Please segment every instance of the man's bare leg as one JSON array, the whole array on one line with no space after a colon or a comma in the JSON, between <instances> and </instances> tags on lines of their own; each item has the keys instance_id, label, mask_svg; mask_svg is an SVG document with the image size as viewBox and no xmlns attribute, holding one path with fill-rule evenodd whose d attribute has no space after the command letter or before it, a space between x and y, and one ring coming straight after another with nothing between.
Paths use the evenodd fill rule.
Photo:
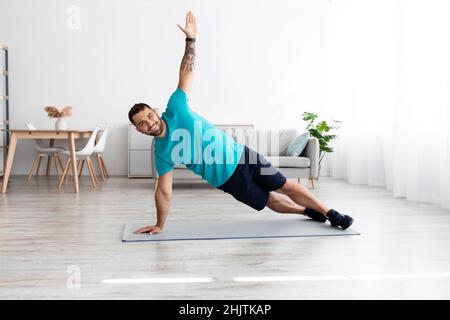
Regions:
<instances>
[{"instance_id":1,"label":"man's bare leg","mask_svg":"<svg viewBox=\"0 0 450 320\"><path fill-rule=\"evenodd\" d=\"M287 180L283 186L274 191L287 195L296 203L301 206L305 207L305 211L306 215L318 221L325 222L327 218L333 226L340 227L345 230L347 228L353 223L353 218L347 215L343 215L333 209L330 209L324 205L312 194L304 187L298 183Z\"/></svg>"},{"instance_id":2,"label":"man's bare leg","mask_svg":"<svg viewBox=\"0 0 450 320\"><path fill-rule=\"evenodd\" d=\"M293 202L288 199L283 198L283 197L272 192L270 192L268 201L267 206L268 207L272 210L279 213L283 213L298 214L305 215L305 208Z\"/></svg>"},{"instance_id":3,"label":"man's bare leg","mask_svg":"<svg viewBox=\"0 0 450 320\"><path fill-rule=\"evenodd\" d=\"M284 194L288 196L297 204L301 206L313 209L320 213L326 217L330 209L324 205L311 193L303 186L299 183L287 180L285 184L280 188L274 191L276 192Z\"/></svg>"}]
</instances>

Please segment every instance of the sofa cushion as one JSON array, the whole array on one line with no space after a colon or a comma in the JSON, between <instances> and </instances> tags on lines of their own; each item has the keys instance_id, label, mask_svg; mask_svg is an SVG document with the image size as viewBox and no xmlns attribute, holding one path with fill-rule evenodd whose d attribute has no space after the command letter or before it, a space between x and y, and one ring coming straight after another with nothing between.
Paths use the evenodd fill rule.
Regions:
<instances>
[{"instance_id":1,"label":"sofa cushion","mask_svg":"<svg viewBox=\"0 0 450 320\"><path fill-rule=\"evenodd\" d=\"M261 129L239 128L224 128L225 133L232 137L236 142L244 144L250 148L265 156L287 156L287 150L291 142L297 137L300 132L296 129Z\"/></svg>"},{"instance_id":2,"label":"sofa cushion","mask_svg":"<svg viewBox=\"0 0 450 320\"><path fill-rule=\"evenodd\" d=\"M308 143L310 136L310 132L306 132L299 135L290 143L286 153L287 156L297 157L298 156L302 153Z\"/></svg>"},{"instance_id":3,"label":"sofa cushion","mask_svg":"<svg viewBox=\"0 0 450 320\"><path fill-rule=\"evenodd\" d=\"M296 129L282 129L284 130L279 130L279 145L278 154L276 154L272 153L271 156L289 156L287 153L288 148L291 143L300 133L300 131Z\"/></svg>"},{"instance_id":4,"label":"sofa cushion","mask_svg":"<svg viewBox=\"0 0 450 320\"><path fill-rule=\"evenodd\" d=\"M310 159L305 157L300 157L278 156L265 156L266 159L275 167L288 168L286 167L295 168L306 168L310 167Z\"/></svg>"},{"instance_id":5,"label":"sofa cushion","mask_svg":"<svg viewBox=\"0 0 450 320\"><path fill-rule=\"evenodd\" d=\"M286 152L291 141L299 134L298 130L294 129L284 129L280 130L274 129L254 129L252 130L247 130L246 133L248 146L262 155L267 156L287 156Z\"/></svg>"}]
</instances>

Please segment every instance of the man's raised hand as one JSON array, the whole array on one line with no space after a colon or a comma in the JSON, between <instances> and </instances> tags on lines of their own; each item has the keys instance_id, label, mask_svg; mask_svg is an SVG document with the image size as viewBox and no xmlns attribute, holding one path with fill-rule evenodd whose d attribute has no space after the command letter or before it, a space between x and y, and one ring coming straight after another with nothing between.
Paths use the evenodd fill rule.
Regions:
<instances>
[{"instance_id":1,"label":"man's raised hand","mask_svg":"<svg viewBox=\"0 0 450 320\"><path fill-rule=\"evenodd\" d=\"M178 23L177 25L185 34L187 37L191 38L195 38L197 34L196 21L195 17L194 16L190 10L186 15L186 23L185 28L182 28Z\"/></svg>"}]
</instances>

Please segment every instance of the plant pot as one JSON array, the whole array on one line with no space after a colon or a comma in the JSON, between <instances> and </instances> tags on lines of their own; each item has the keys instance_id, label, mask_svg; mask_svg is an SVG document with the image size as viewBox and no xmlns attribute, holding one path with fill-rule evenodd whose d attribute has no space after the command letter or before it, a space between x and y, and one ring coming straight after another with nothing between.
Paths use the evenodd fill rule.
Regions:
<instances>
[{"instance_id":1,"label":"plant pot","mask_svg":"<svg viewBox=\"0 0 450 320\"><path fill-rule=\"evenodd\" d=\"M67 124L64 118L58 118L58 119L55 124L55 129L58 130L67 130Z\"/></svg>"}]
</instances>

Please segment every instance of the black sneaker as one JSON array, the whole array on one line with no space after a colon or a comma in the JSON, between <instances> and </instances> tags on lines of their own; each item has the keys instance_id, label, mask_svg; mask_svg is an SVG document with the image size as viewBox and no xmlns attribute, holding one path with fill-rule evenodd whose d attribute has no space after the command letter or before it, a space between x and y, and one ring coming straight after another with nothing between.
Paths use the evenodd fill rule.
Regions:
<instances>
[{"instance_id":1,"label":"black sneaker","mask_svg":"<svg viewBox=\"0 0 450 320\"><path fill-rule=\"evenodd\" d=\"M328 213L327 215L330 222L332 226L336 227L340 227L344 230L351 226L353 222L353 218L347 215L343 215L333 209L331 209Z\"/></svg>"},{"instance_id":2,"label":"black sneaker","mask_svg":"<svg viewBox=\"0 0 450 320\"><path fill-rule=\"evenodd\" d=\"M313 209L307 208L305 208L305 214L312 219L316 221L322 222L322 223L327 221L327 217L326 217L317 211Z\"/></svg>"}]
</instances>

